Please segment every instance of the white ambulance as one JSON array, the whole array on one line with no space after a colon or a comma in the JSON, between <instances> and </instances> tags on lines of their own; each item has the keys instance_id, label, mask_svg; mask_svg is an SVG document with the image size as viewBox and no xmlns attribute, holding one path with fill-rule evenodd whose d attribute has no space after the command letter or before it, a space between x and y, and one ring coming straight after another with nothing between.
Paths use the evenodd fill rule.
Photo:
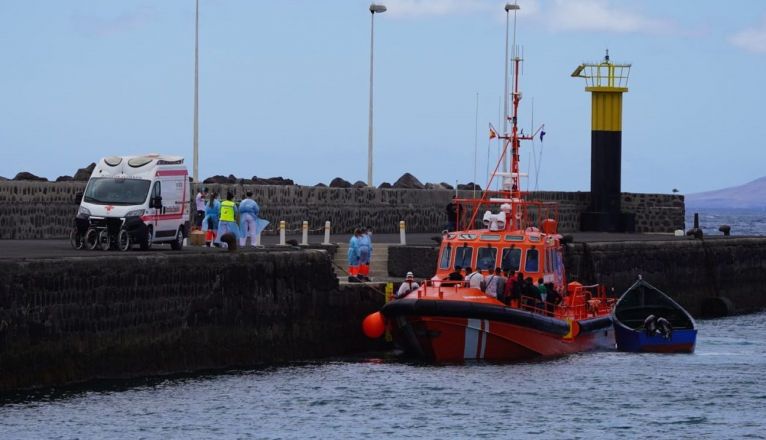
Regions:
<instances>
[{"instance_id":1,"label":"white ambulance","mask_svg":"<svg viewBox=\"0 0 766 440\"><path fill-rule=\"evenodd\" d=\"M147 154L138 156L111 156L100 159L94 169L84 192L77 195L79 207L71 237L73 248L112 249L129 250L133 244L138 244L143 251L158 243L167 243L175 250L181 250L187 233L190 195L188 174L183 157L157 154Z\"/></svg>"}]
</instances>

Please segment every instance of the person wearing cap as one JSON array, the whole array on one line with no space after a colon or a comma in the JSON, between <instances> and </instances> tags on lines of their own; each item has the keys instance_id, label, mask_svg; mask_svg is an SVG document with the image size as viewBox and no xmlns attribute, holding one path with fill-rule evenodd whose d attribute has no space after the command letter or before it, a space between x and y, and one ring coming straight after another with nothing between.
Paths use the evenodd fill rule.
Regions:
<instances>
[{"instance_id":1,"label":"person wearing cap","mask_svg":"<svg viewBox=\"0 0 766 440\"><path fill-rule=\"evenodd\" d=\"M207 187L203 187L197 194L195 198L196 216L195 221L196 228L199 229L202 227L202 222L206 214L206 200L208 195L208 191Z\"/></svg>"},{"instance_id":2,"label":"person wearing cap","mask_svg":"<svg viewBox=\"0 0 766 440\"><path fill-rule=\"evenodd\" d=\"M404 297L408 294L418 289L420 285L414 281L414 276L412 272L407 272L405 280L401 285L394 298L399 299Z\"/></svg>"}]
</instances>

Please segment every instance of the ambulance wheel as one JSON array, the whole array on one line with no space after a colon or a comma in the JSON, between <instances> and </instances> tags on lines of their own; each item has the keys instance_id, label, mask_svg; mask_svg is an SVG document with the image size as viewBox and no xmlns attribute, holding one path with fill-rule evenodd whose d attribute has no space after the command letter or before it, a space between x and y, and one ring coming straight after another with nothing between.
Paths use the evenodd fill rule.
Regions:
<instances>
[{"instance_id":1,"label":"ambulance wheel","mask_svg":"<svg viewBox=\"0 0 766 440\"><path fill-rule=\"evenodd\" d=\"M179 228L176 235L174 240L170 243L171 245L171 249L174 250L182 250L183 246L183 242L184 238L183 229L184 228L180 227Z\"/></svg>"},{"instance_id":2,"label":"ambulance wheel","mask_svg":"<svg viewBox=\"0 0 766 440\"><path fill-rule=\"evenodd\" d=\"M121 251L126 251L130 249L131 245L130 235L127 230L121 229L118 234L117 241L118 249Z\"/></svg>"},{"instance_id":3,"label":"ambulance wheel","mask_svg":"<svg viewBox=\"0 0 766 440\"><path fill-rule=\"evenodd\" d=\"M70 243L73 248L77 250L83 249L85 242L85 237L79 233L78 227L74 227L70 233Z\"/></svg>"},{"instance_id":4,"label":"ambulance wheel","mask_svg":"<svg viewBox=\"0 0 766 440\"><path fill-rule=\"evenodd\" d=\"M105 229L104 229L99 232L98 237L98 246L100 249L104 251L109 250L111 244L110 242L110 238L107 230Z\"/></svg>"},{"instance_id":5,"label":"ambulance wheel","mask_svg":"<svg viewBox=\"0 0 766 440\"><path fill-rule=\"evenodd\" d=\"M85 245L88 249L93 250L97 248L98 242L98 238L99 234L96 229L88 229L85 235Z\"/></svg>"},{"instance_id":6,"label":"ambulance wheel","mask_svg":"<svg viewBox=\"0 0 766 440\"><path fill-rule=\"evenodd\" d=\"M153 240L153 229L151 226L147 226L145 235L143 238L140 243L140 249L143 250L148 250L151 248Z\"/></svg>"}]
</instances>

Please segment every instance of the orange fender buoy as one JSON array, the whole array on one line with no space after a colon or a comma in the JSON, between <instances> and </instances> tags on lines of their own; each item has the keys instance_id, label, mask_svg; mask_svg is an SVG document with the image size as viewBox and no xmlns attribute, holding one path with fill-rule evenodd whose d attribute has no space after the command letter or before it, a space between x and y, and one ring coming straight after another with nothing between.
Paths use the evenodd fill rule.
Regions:
<instances>
[{"instance_id":1,"label":"orange fender buoy","mask_svg":"<svg viewBox=\"0 0 766 440\"><path fill-rule=\"evenodd\" d=\"M362 327L364 334L368 337L373 339L381 337L385 331L385 320L380 312L376 312L369 315L363 320Z\"/></svg>"}]
</instances>

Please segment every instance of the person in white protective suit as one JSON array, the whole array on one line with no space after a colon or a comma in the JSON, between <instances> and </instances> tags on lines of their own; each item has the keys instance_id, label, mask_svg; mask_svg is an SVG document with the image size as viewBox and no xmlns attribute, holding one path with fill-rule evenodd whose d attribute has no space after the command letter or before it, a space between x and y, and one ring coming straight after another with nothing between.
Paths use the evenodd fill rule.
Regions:
<instances>
[{"instance_id":1,"label":"person in white protective suit","mask_svg":"<svg viewBox=\"0 0 766 440\"><path fill-rule=\"evenodd\" d=\"M253 192L249 190L246 194L246 198L241 201L239 205L240 223L240 229L241 233L240 240L240 246L245 247L247 238L250 237L250 246L256 246L259 242L258 238L269 223L267 220L258 217L260 210L259 205L252 198Z\"/></svg>"}]
</instances>

